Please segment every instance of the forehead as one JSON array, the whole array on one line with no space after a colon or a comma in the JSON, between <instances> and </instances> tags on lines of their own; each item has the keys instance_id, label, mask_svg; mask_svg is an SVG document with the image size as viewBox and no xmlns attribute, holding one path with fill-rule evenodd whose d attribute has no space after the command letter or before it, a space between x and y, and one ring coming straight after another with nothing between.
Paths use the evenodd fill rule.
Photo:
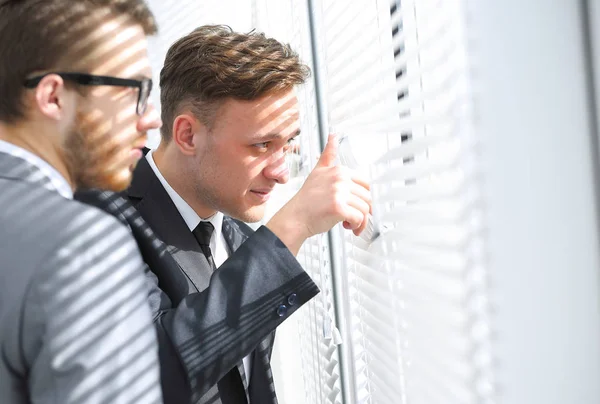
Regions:
<instances>
[{"instance_id":1,"label":"forehead","mask_svg":"<svg viewBox=\"0 0 600 404\"><path fill-rule=\"evenodd\" d=\"M79 46L82 46L81 59L84 65L94 74L116 76L126 78L140 76L151 77L151 71L147 48L147 39L142 27L138 24L134 24L126 17L117 17L109 16L104 18L102 23L86 37L79 41Z\"/></svg>"},{"instance_id":2,"label":"forehead","mask_svg":"<svg viewBox=\"0 0 600 404\"><path fill-rule=\"evenodd\" d=\"M236 126L240 128L244 128L249 135L253 135L263 132L277 132L291 130L297 130L299 125L299 108L298 99L294 90L277 93L249 101L229 100L223 104L217 116L217 126L221 123L231 126Z\"/></svg>"},{"instance_id":3,"label":"forehead","mask_svg":"<svg viewBox=\"0 0 600 404\"><path fill-rule=\"evenodd\" d=\"M259 120L268 120L272 118L297 118L299 113L298 100L294 91L288 91L288 92L270 95L257 100L250 103L252 112Z\"/></svg>"}]
</instances>

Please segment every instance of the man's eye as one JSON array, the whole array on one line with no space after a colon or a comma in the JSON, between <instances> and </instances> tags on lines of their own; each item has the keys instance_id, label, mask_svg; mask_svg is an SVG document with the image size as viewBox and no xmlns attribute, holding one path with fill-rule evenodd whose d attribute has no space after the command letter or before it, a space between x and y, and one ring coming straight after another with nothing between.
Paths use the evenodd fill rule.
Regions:
<instances>
[{"instance_id":1,"label":"man's eye","mask_svg":"<svg viewBox=\"0 0 600 404\"><path fill-rule=\"evenodd\" d=\"M264 149L268 148L268 146L270 142L263 142L261 143L257 143L252 146L262 149Z\"/></svg>"},{"instance_id":2,"label":"man's eye","mask_svg":"<svg viewBox=\"0 0 600 404\"><path fill-rule=\"evenodd\" d=\"M288 139L288 140L284 148L284 149L286 153L291 152L297 152L299 144L296 137Z\"/></svg>"}]
</instances>

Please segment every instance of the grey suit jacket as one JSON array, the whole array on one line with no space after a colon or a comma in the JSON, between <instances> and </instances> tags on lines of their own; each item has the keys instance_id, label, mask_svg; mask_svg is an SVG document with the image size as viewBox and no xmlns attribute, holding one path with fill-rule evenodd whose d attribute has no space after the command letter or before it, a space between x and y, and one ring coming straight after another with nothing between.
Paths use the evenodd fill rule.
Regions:
<instances>
[{"instance_id":1,"label":"grey suit jacket","mask_svg":"<svg viewBox=\"0 0 600 404\"><path fill-rule=\"evenodd\" d=\"M259 228L256 232L247 234L224 226L237 249L210 277L209 285L205 284L207 276L192 281L195 275L189 268L196 268L205 259L197 243L146 160L142 159L137 166L131 188L123 195L92 190L78 193L77 198L109 212L130 227L150 271L147 276L149 286L148 300L153 311L158 338L161 366L161 379L165 403L172 404L196 402L246 356L258 348L268 352L270 345L264 346L277 326L319 292L317 287L283 243L266 227ZM265 378L256 384L267 388L250 390L252 404L268 403L273 399L271 371L257 372L253 370L252 377ZM152 222L152 228L145 222L144 217ZM256 359L252 367L262 366ZM171 241L166 246L160 238Z\"/></svg>"},{"instance_id":2,"label":"grey suit jacket","mask_svg":"<svg viewBox=\"0 0 600 404\"><path fill-rule=\"evenodd\" d=\"M157 341L147 300L143 263L131 234L114 218L97 209L65 198L56 192L49 180L37 167L22 159L0 152L0 404L38 403L76 404L87 403L161 403L162 398L160 390Z\"/></svg>"}]
</instances>

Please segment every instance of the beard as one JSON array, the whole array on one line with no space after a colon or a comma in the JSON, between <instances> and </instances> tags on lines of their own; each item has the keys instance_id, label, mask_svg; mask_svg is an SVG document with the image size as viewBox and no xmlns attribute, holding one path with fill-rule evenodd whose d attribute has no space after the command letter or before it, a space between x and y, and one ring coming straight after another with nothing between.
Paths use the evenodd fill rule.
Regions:
<instances>
[{"instance_id":1,"label":"beard","mask_svg":"<svg viewBox=\"0 0 600 404\"><path fill-rule=\"evenodd\" d=\"M93 188L118 192L127 189L131 183L133 170L138 162L132 160L129 153L130 149L117 141L110 133L101 133L94 129L93 123L87 121L85 117L79 112L76 117L63 145L63 150L68 169L76 189L84 189Z\"/></svg>"}]
</instances>

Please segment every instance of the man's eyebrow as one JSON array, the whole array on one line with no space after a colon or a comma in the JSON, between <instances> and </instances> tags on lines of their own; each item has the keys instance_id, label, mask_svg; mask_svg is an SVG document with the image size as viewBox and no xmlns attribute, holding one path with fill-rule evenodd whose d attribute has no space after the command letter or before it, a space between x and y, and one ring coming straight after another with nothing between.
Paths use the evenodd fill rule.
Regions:
<instances>
[{"instance_id":1,"label":"man's eyebrow","mask_svg":"<svg viewBox=\"0 0 600 404\"><path fill-rule=\"evenodd\" d=\"M152 75L150 74L144 73L140 73L133 76L132 79L137 80L141 80L139 81L150 79L152 79Z\"/></svg>"},{"instance_id":2,"label":"man's eyebrow","mask_svg":"<svg viewBox=\"0 0 600 404\"><path fill-rule=\"evenodd\" d=\"M271 141L277 139L282 139L285 137L280 133L267 133L269 134L261 135L257 135L251 139L253 140L251 141L262 142ZM298 130L293 133L289 138L293 138L300 135L301 131L299 128Z\"/></svg>"}]
</instances>

